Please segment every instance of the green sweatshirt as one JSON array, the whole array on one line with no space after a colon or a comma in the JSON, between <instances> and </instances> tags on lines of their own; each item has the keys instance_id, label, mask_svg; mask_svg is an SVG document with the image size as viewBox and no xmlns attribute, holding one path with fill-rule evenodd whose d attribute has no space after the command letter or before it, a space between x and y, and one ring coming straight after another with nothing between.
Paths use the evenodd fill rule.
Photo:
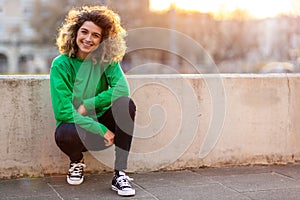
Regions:
<instances>
[{"instance_id":1,"label":"green sweatshirt","mask_svg":"<svg viewBox=\"0 0 300 200\"><path fill-rule=\"evenodd\" d=\"M56 126L59 126L62 122L78 124L81 128L96 134L104 135L108 129L102 124L97 121L97 118L101 116L111 105L112 102L122 96L129 96L129 86L124 74L118 62L103 66L99 64L93 64L91 59L82 60L78 58L71 58L62 54L54 59L50 71L50 88L52 105L56 121ZM77 110L82 103L87 110L87 115L83 116L78 113Z\"/></svg>"}]
</instances>

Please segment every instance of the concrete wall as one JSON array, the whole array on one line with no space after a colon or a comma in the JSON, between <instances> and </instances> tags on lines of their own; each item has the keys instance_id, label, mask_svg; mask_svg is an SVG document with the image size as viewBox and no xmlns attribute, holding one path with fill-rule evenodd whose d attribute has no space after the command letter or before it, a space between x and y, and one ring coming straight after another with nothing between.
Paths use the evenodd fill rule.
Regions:
<instances>
[{"instance_id":1,"label":"concrete wall","mask_svg":"<svg viewBox=\"0 0 300 200\"><path fill-rule=\"evenodd\" d=\"M296 162L300 160L300 75L296 74L256 75L228 75L168 75L146 76L128 76L132 95L137 105L137 113L135 135L129 162L129 171L143 171L164 169L169 170L190 167L235 165L266 164ZM0 149L2 160L0 164L0 177L5 178L21 176L42 176L46 174L65 174L69 163L68 158L59 150L54 141L55 122L53 116L49 91L49 76L0 76L1 111L0 120ZM101 152L92 152L84 153L88 172L94 173L112 170L114 157L114 147Z\"/></svg>"}]
</instances>

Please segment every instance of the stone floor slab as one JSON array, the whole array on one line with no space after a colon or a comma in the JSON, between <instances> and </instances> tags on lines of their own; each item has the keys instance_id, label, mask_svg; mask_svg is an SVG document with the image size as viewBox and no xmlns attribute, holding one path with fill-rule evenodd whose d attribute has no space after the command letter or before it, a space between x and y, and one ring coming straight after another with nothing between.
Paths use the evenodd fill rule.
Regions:
<instances>
[{"instance_id":1,"label":"stone floor slab","mask_svg":"<svg viewBox=\"0 0 300 200\"><path fill-rule=\"evenodd\" d=\"M249 192L254 191L271 190L280 189L295 188L299 188L300 190L300 182L295 180L288 177L286 177L276 173L264 173L260 174L250 174L238 175L222 176L218 176L210 177L214 180L221 183L222 184L239 192Z\"/></svg>"},{"instance_id":2,"label":"stone floor slab","mask_svg":"<svg viewBox=\"0 0 300 200\"><path fill-rule=\"evenodd\" d=\"M110 189L111 185L112 173L106 173L95 175L86 175L84 183L78 186L69 186L66 181L66 176L55 176L39 178L29 178L6 180L0 180L0 199L9 200L79 200L92 200L96 199L109 200L122 200L126 199L133 200L178 200L182 199L187 200L199 199L204 200L254 200L258 199L269 200L296 200L300 199L300 171L299 164L294 165L272 166L257 166L237 167L215 168L209 168L178 171L140 173L128 174L135 179L132 183L136 190L136 194L134 197L124 198L117 195L116 192Z\"/></svg>"},{"instance_id":3,"label":"stone floor slab","mask_svg":"<svg viewBox=\"0 0 300 200\"><path fill-rule=\"evenodd\" d=\"M260 191L244 193L246 195L252 199L255 200L299 200L300 198L300 189L296 188L298 189L290 189L274 190Z\"/></svg>"}]
</instances>

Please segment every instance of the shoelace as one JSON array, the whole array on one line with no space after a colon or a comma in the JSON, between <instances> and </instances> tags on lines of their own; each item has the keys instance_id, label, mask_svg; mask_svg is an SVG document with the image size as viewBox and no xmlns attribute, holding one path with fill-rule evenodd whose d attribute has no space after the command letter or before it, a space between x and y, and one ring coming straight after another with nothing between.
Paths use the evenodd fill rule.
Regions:
<instances>
[{"instance_id":1,"label":"shoelace","mask_svg":"<svg viewBox=\"0 0 300 200\"><path fill-rule=\"evenodd\" d=\"M119 183L120 187L123 187L121 188L126 187L131 187L130 183L128 183L134 180L134 179L126 175L123 175L117 178L117 182Z\"/></svg>"},{"instance_id":2,"label":"shoelace","mask_svg":"<svg viewBox=\"0 0 300 200\"><path fill-rule=\"evenodd\" d=\"M73 163L72 162L71 167L69 170L69 174L70 172L71 176L81 176L82 174L83 169L85 166L85 164L81 163Z\"/></svg>"}]
</instances>

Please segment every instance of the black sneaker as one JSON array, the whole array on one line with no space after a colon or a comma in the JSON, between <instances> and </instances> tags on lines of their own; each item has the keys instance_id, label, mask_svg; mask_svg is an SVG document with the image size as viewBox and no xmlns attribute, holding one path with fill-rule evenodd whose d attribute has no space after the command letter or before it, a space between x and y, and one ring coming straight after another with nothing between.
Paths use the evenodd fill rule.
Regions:
<instances>
[{"instance_id":1,"label":"black sneaker","mask_svg":"<svg viewBox=\"0 0 300 200\"><path fill-rule=\"evenodd\" d=\"M127 174L123 173L125 172L119 171L119 175L115 174L112 180L112 190L117 191L118 195L123 196L134 196L135 194L135 190L131 185L129 182L134 180L133 179L125 175Z\"/></svg>"},{"instance_id":2,"label":"black sneaker","mask_svg":"<svg viewBox=\"0 0 300 200\"><path fill-rule=\"evenodd\" d=\"M78 185L82 183L84 178L83 174L83 170L85 166L84 162L82 161L75 163L70 163L70 167L67 176L67 182L71 185Z\"/></svg>"}]
</instances>

